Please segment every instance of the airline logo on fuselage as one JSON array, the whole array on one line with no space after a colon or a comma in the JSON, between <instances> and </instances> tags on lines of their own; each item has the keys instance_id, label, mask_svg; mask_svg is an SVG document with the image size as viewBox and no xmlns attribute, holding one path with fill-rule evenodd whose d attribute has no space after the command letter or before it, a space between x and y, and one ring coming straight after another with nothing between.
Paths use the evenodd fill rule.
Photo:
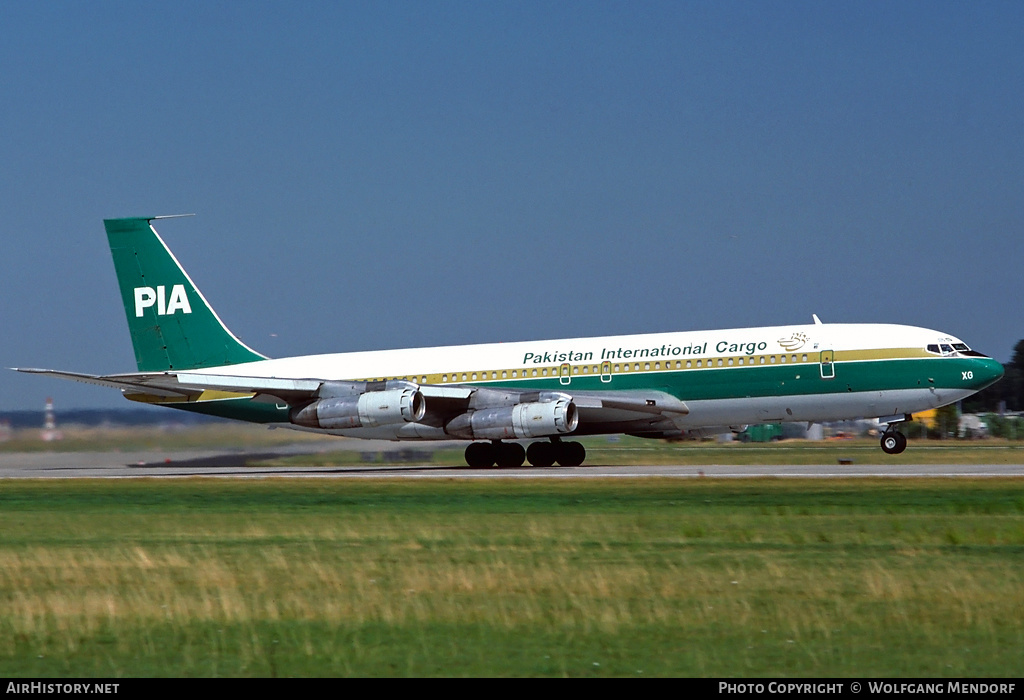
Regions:
<instances>
[{"instance_id":1,"label":"airline logo on fuselage","mask_svg":"<svg viewBox=\"0 0 1024 700\"><path fill-rule=\"evenodd\" d=\"M794 351L803 347L810 338L805 333L795 332L790 337L777 340L779 344L784 349L788 351Z\"/></svg>"},{"instance_id":2,"label":"airline logo on fuselage","mask_svg":"<svg viewBox=\"0 0 1024 700\"><path fill-rule=\"evenodd\" d=\"M162 285L155 287L140 287L134 288L135 317L142 317L144 309L155 306L157 315L172 315L180 311L185 314L193 313L183 283L172 286L169 297L166 293L166 287Z\"/></svg>"}]
</instances>

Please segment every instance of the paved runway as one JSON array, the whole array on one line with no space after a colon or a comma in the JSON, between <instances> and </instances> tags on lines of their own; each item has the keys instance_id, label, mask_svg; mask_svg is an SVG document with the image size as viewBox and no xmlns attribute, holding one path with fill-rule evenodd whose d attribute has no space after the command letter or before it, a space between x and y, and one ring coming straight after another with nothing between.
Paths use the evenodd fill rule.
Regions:
<instances>
[{"instance_id":1,"label":"paved runway","mask_svg":"<svg viewBox=\"0 0 1024 700\"><path fill-rule=\"evenodd\" d=\"M247 462L310 451L309 445L258 452L177 451L173 452L69 452L0 454L0 479L21 478L168 478L179 477L264 478L556 478L638 477L735 478L764 476L794 478L875 477L919 477L1024 476L1024 465L985 464L979 465L903 465L883 464L761 465L738 466L722 465L597 466L537 468L526 466L516 469L481 469L420 465L396 466L292 467L286 468L245 466Z\"/></svg>"}]
</instances>

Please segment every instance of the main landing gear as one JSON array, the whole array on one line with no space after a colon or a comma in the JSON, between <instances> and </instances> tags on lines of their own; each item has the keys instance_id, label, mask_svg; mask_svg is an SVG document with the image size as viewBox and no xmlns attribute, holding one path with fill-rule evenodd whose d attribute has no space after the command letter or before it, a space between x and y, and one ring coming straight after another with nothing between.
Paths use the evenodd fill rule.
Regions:
<instances>
[{"instance_id":1,"label":"main landing gear","mask_svg":"<svg viewBox=\"0 0 1024 700\"><path fill-rule=\"evenodd\" d=\"M907 438L901 433L890 427L883 434L880 442L882 450L888 454L900 454L907 448Z\"/></svg>"},{"instance_id":2,"label":"main landing gear","mask_svg":"<svg viewBox=\"0 0 1024 700\"><path fill-rule=\"evenodd\" d=\"M465 449L465 460L470 467L479 468L488 468L496 465L500 468L514 468L522 466L527 459L534 467L549 467L556 463L562 466L574 467L582 464L586 456L585 446L578 442L564 442L554 437L550 442L533 442L527 450L517 443L504 443L497 440L489 442L473 442Z\"/></svg>"}]
</instances>

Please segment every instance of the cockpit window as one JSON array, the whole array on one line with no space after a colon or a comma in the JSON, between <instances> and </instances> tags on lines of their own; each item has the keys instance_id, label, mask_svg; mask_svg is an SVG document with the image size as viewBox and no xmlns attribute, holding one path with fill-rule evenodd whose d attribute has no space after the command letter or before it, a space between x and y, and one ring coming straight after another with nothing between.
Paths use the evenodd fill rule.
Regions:
<instances>
[{"instance_id":1,"label":"cockpit window","mask_svg":"<svg viewBox=\"0 0 1024 700\"><path fill-rule=\"evenodd\" d=\"M954 343L952 344L930 344L926 346L926 350L931 353L944 355L948 356L956 354L969 357L988 357L981 353L971 350L965 343Z\"/></svg>"}]
</instances>

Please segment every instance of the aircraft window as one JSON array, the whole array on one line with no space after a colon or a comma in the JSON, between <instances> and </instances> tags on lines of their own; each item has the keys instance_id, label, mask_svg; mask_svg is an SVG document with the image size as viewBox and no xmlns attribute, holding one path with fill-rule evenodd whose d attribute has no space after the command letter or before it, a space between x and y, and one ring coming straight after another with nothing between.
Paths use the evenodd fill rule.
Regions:
<instances>
[{"instance_id":1,"label":"aircraft window","mask_svg":"<svg viewBox=\"0 0 1024 700\"><path fill-rule=\"evenodd\" d=\"M537 370L535 368L532 372L532 376L536 377L538 374Z\"/></svg>"},{"instance_id":2,"label":"aircraft window","mask_svg":"<svg viewBox=\"0 0 1024 700\"><path fill-rule=\"evenodd\" d=\"M956 343L958 344L953 344L953 348L957 351L963 353L970 352L970 348L965 344L961 343Z\"/></svg>"},{"instance_id":3,"label":"aircraft window","mask_svg":"<svg viewBox=\"0 0 1024 700\"><path fill-rule=\"evenodd\" d=\"M442 380L442 382L447 382L447 375L443 375Z\"/></svg>"},{"instance_id":4,"label":"aircraft window","mask_svg":"<svg viewBox=\"0 0 1024 700\"><path fill-rule=\"evenodd\" d=\"M579 367L573 367L573 374L575 375L579 374ZM586 370L586 367L584 367L584 370Z\"/></svg>"},{"instance_id":5,"label":"aircraft window","mask_svg":"<svg viewBox=\"0 0 1024 700\"><path fill-rule=\"evenodd\" d=\"M547 370L546 368L542 370L542 376L547 376Z\"/></svg>"},{"instance_id":6,"label":"aircraft window","mask_svg":"<svg viewBox=\"0 0 1024 700\"><path fill-rule=\"evenodd\" d=\"M677 369L681 369L682 367L682 362L680 361L676 361L676 367Z\"/></svg>"},{"instance_id":7,"label":"aircraft window","mask_svg":"<svg viewBox=\"0 0 1024 700\"><path fill-rule=\"evenodd\" d=\"M589 372L589 368L588 366L584 366L583 368L583 372L584 374L588 374Z\"/></svg>"},{"instance_id":8,"label":"aircraft window","mask_svg":"<svg viewBox=\"0 0 1024 700\"><path fill-rule=\"evenodd\" d=\"M477 379L477 373L473 373L472 375L472 379L475 380Z\"/></svg>"},{"instance_id":9,"label":"aircraft window","mask_svg":"<svg viewBox=\"0 0 1024 700\"><path fill-rule=\"evenodd\" d=\"M699 368L702 367L702 360L697 360L696 366Z\"/></svg>"},{"instance_id":10,"label":"aircraft window","mask_svg":"<svg viewBox=\"0 0 1024 700\"><path fill-rule=\"evenodd\" d=\"M620 368L618 364L617 363L614 367L614 371L617 372L619 372Z\"/></svg>"},{"instance_id":11,"label":"aircraft window","mask_svg":"<svg viewBox=\"0 0 1024 700\"><path fill-rule=\"evenodd\" d=\"M650 363L645 363L644 368L646 370L650 370Z\"/></svg>"},{"instance_id":12,"label":"aircraft window","mask_svg":"<svg viewBox=\"0 0 1024 700\"><path fill-rule=\"evenodd\" d=\"M797 355L792 355L791 360L794 363L798 362L797 361Z\"/></svg>"},{"instance_id":13,"label":"aircraft window","mask_svg":"<svg viewBox=\"0 0 1024 700\"><path fill-rule=\"evenodd\" d=\"M734 362L733 358L729 358L728 360L728 364L729 366L733 366Z\"/></svg>"},{"instance_id":14,"label":"aircraft window","mask_svg":"<svg viewBox=\"0 0 1024 700\"><path fill-rule=\"evenodd\" d=\"M508 377L507 371L502 371L501 376L503 379Z\"/></svg>"},{"instance_id":15,"label":"aircraft window","mask_svg":"<svg viewBox=\"0 0 1024 700\"><path fill-rule=\"evenodd\" d=\"M954 351L951 345L945 344L941 344L940 346L942 350L943 354L952 354Z\"/></svg>"},{"instance_id":16,"label":"aircraft window","mask_svg":"<svg viewBox=\"0 0 1024 700\"><path fill-rule=\"evenodd\" d=\"M656 370L660 369L660 362L656 362L658 363L655 363L655 368Z\"/></svg>"},{"instance_id":17,"label":"aircraft window","mask_svg":"<svg viewBox=\"0 0 1024 700\"><path fill-rule=\"evenodd\" d=\"M781 355L780 358L780 363L785 363L786 361L786 357L785 355Z\"/></svg>"},{"instance_id":18,"label":"aircraft window","mask_svg":"<svg viewBox=\"0 0 1024 700\"><path fill-rule=\"evenodd\" d=\"M808 358L806 354L805 353L802 357L801 361L803 362L807 362Z\"/></svg>"},{"instance_id":19,"label":"aircraft window","mask_svg":"<svg viewBox=\"0 0 1024 700\"><path fill-rule=\"evenodd\" d=\"M770 363L774 364L776 359L775 356L770 356Z\"/></svg>"},{"instance_id":20,"label":"aircraft window","mask_svg":"<svg viewBox=\"0 0 1024 700\"><path fill-rule=\"evenodd\" d=\"M940 352L939 346L936 344L929 344L926 348L927 351L932 353L939 354Z\"/></svg>"}]
</instances>

